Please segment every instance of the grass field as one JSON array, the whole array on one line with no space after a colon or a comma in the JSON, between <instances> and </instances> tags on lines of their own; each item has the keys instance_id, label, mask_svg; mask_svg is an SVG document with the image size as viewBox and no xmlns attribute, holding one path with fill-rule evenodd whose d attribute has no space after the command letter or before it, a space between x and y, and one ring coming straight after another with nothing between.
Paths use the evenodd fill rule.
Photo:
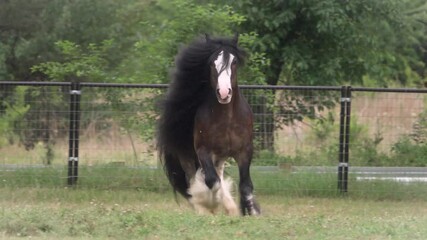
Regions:
<instances>
[{"instance_id":1,"label":"grass field","mask_svg":"<svg viewBox=\"0 0 427 240\"><path fill-rule=\"evenodd\" d=\"M425 184L403 184L387 182L355 182L350 185L350 192L344 196L336 192L336 175L297 175L284 172L254 172L253 176L258 198L263 212L262 216L256 217L200 216L195 214L183 199L178 199L178 205L161 172L153 170L110 167L108 168L82 168L78 188L65 188L64 169L53 168L33 169L21 169L0 172L0 238L5 239L197 239L424 239L427 235L427 195ZM235 175L234 169L229 169L229 175Z\"/></svg>"},{"instance_id":2,"label":"grass field","mask_svg":"<svg viewBox=\"0 0 427 240\"><path fill-rule=\"evenodd\" d=\"M380 201L333 198L288 197L280 196L258 196L263 208L263 215L259 217L228 217L223 215L211 216L197 216L182 200L180 206L175 203L171 194L126 190L107 191L103 190L83 190L32 188L0 188L1 202L0 237L7 239L19 238L46 239L65 239L69 238L88 239L425 239L427 232L425 225L427 221L427 204L423 201Z\"/></svg>"}]
</instances>

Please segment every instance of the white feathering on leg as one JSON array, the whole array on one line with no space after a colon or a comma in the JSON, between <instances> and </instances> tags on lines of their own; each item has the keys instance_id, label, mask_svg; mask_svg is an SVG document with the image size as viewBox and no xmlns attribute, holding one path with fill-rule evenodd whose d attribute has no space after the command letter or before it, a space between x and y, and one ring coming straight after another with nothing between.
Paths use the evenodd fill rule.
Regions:
<instances>
[{"instance_id":1,"label":"white feathering on leg","mask_svg":"<svg viewBox=\"0 0 427 240\"><path fill-rule=\"evenodd\" d=\"M192 180L188 192L192 197L188 200L193 206L197 212L201 214L210 213L215 213L218 209L220 202L220 197L218 193L220 188L220 184L215 182L214 188L210 189L206 186L205 181L204 175L200 168L196 173L195 177Z\"/></svg>"},{"instance_id":2,"label":"white feathering on leg","mask_svg":"<svg viewBox=\"0 0 427 240\"><path fill-rule=\"evenodd\" d=\"M228 215L234 216L238 216L239 215L239 211L238 207L235 202L231 194L233 186L233 182L231 178L225 178L221 183L222 190L222 194L221 199L222 197L222 202L226 211Z\"/></svg>"},{"instance_id":3,"label":"white feathering on leg","mask_svg":"<svg viewBox=\"0 0 427 240\"><path fill-rule=\"evenodd\" d=\"M208 188L205 183L205 179L204 175L200 169L199 169L194 177L191 181L190 187L187 192L192 196L189 201L195 209L197 213L202 214L213 214L217 213L222 203L227 214L230 215L235 216L239 215L239 211L237 206L231 194L233 186L233 182L231 178L226 178L219 182L215 183L214 187L211 189Z\"/></svg>"}]
</instances>

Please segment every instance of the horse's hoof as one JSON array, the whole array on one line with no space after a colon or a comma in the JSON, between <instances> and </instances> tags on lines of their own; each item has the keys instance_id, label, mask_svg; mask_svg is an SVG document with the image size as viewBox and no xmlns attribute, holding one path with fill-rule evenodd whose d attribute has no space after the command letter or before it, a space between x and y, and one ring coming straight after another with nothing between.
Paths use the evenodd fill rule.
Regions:
<instances>
[{"instance_id":1,"label":"horse's hoof","mask_svg":"<svg viewBox=\"0 0 427 240\"><path fill-rule=\"evenodd\" d=\"M245 215L256 216L261 214L261 211L259 206L258 203L251 198L246 201L242 202L242 214Z\"/></svg>"},{"instance_id":2,"label":"horse's hoof","mask_svg":"<svg viewBox=\"0 0 427 240\"><path fill-rule=\"evenodd\" d=\"M249 210L248 209L249 215L254 216L260 215L261 213L261 211L258 205L255 203L253 207Z\"/></svg>"}]
</instances>

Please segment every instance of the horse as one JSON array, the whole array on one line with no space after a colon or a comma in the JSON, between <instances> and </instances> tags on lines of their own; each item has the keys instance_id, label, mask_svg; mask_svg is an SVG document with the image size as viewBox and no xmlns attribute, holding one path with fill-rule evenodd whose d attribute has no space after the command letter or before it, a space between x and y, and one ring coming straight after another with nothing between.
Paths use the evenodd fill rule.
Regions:
<instances>
[{"instance_id":1,"label":"horse","mask_svg":"<svg viewBox=\"0 0 427 240\"><path fill-rule=\"evenodd\" d=\"M214 214L223 208L228 215L260 215L260 209L254 197L253 190L254 189L250 174L250 168L253 152L253 113L248 103L240 91L237 82L237 68L243 64L246 54L238 45L238 34L230 38L219 37L213 38L206 34L204 38L196 40L180 51L175 60L175 70L167 93L161 104L161 111L157 128L157 148L163 168L176 196L176 191L190 202L196 212L203 214ZM240 212L230 192L233 185L231 178L224 178L224 165L226 160L231 157L237 162L239 174Z\"/></svg>"}]
</instances>

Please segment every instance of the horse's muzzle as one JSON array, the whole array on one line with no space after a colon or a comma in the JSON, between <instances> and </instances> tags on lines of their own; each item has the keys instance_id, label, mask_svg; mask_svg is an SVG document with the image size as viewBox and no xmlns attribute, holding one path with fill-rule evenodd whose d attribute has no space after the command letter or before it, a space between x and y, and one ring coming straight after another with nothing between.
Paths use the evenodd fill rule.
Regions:
<instances>
[{"instance_id":1,"label":"horse's muzzle","mask_svg":"<svg viewBox=\"0 0 427 240\"><path fill-rule=\"evenodd\" d=\"M232 94L232 89L230 88L226 89L222 89L218 88L216 92L217 98L219 103L222 104L227 104L231 102Z\"/></svg>"}]
</instances>

